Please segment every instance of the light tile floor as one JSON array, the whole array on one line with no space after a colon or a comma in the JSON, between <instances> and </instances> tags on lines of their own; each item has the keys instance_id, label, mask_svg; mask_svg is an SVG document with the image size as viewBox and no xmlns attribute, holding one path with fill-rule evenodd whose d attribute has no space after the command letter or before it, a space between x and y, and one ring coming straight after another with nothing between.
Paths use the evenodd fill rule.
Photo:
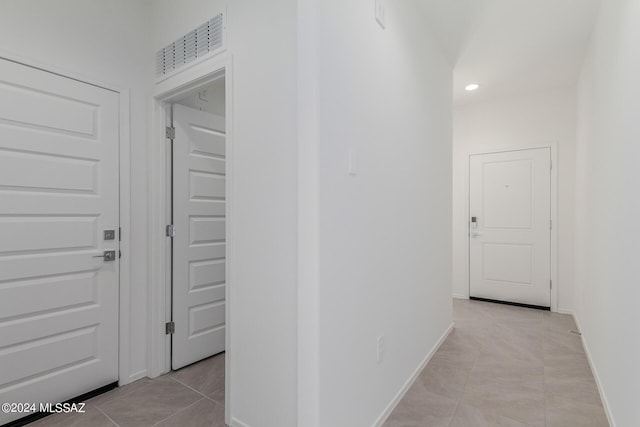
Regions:
<instances>
[{"instance_id":1,"label":"light tile floor","mask_svg":"<svg viewBox=\"0 0 640 427\"><path fill-rule=\"evenodd\" d=\"M88 400L84 414L57 414L48 416L29 425L29 427L148 427L152 426L165 427L224 427L224 373L225 355L223 353L155 379L142 379Z\"/></svg>"},{"instance_id":2,"label":"light tile floor","mask_svg":"<svg viewBox=\"0 0 640 427\"><path fill-rule=\"evenodd\" d=\"M454 300L454 319L456 327L437 352L386 422L384 427L603 427L608 425L595 383L579 337L568 330L577 328L570 316L553 313L489 303L461 300ZM156 379L143 379L88 400L86 414L53 415L33 423L32 427L145 427L149 426L202 427L224 427L224 353Z\"/></svg>"},{"instance_id":3,"label":"light tile floor","mask_svg":"<svg viewBox=\"0 0 640 427\"><path fill-rule=\"evenodd\" d=\"M577 328L571 316L498 304L464 300L454 300L454 316L455 328L439 349L388 419L383 427L522 427L603 427L609 425L579 336L568 332Z\"/></svg>"}]
</instances>

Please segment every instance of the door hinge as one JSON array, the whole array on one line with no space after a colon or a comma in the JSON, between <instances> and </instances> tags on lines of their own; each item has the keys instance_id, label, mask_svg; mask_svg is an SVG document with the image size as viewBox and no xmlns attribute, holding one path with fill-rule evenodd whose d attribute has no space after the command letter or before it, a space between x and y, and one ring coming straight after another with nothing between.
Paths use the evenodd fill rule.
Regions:
<instances>
[{"instance_id":1,"label":"door hinge","mask_svg":"<svg viewBox=\"0 0 640 427\"><path fill-rule=\"evenodd\" d=\"M165 331L167 335L174 334L175 332L175 323L172 321L165 323Z\"/></svg>"},{"instance_id":2,"label":"door hinge","mask_svg":"<svg viewBox=\"0 0 640 427\"><path fill-rule=\"evenodd\" d=\"M118 240L121 241L122 239L122 231L120 226L118 229Z\"/></svg>"},{"instance_id":3,"label":"door hinge","mask_svg":"<svg viewBox=\"0 0 640 427\"><path fill-rule=\"evenodd\" d=\"M553 166L553 162L554 161L550 160L550 170L552 170Z\"/></svg>"},{"instance_id":4,"label":"door hinge","mask_svg":"<svg viewBox=\"0 0 640 427\"><path fill-rule=\"evenodd\" d=\"M175 139L175 129L176 128L167 126L166 128L166 132L165 134L167 139L171 139L171 140Z\"/></svg>"},{"instance_id":5,"label":"door hinge","mask_svg":"<svg viewBox=\"0 0 640 427\"><path fill-rule=\"evenodd\" d=\"M553 229L553 224L551 218L549 222L550 230Z\"/></svg>"},{"instance_id":6,"label":"door hinge","mask_svg":"<svg viewBox=\"0 0 640 427\"><path fill-rule=\"evenodd\" d=\"M552 289L552 280L550 280L550 289Z\"/></svg>"},{"instance_id":7,"label":"door hinge","mask_svg":"<svg viewBox=\"0 0 640 427\"><path fill-rule=\"evenodd\" d=\"M175 226L172 224L170 224L166 226L166 236L169 237L175 237Z\"/></svg>"}]
</instances>

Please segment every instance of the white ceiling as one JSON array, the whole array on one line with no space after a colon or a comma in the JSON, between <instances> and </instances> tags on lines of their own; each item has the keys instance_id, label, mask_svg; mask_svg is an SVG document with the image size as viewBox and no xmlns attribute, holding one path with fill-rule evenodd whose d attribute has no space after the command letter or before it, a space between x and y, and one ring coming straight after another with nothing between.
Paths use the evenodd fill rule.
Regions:
<instances>
[{"instance_id":1,"label":"white ceiling","mask_svg":"<svg viewBox=\"0 0 640 427\"><path fill-rule=\"evenodd\" d=\"M443 51L454 66L454 104L459 105L495 98L528 93L570 85L576 82L601 0L419 0L419 4L423 7L426 23L441 46ZM479 83L482 87L476 92L465 92L464 87L470 83Z\"/></svg>"}]
</instances>

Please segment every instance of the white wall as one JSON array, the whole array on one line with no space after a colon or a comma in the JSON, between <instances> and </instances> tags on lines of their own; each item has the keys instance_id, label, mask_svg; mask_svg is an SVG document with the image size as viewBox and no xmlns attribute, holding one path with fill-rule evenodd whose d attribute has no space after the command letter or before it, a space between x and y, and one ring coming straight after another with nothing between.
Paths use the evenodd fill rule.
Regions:
<instances>
[{"instance_id":1,"label":"white wall","mask_svg":"<svg viewBox=\"0 0 640 427\"><path fill-rule=\"evenodd\" d=\"M317 2L318 52L319 184L319 420L316 425L336 427L372 426L452 322L451 285L451 149L452 69L437 49L425 29L414 1L386 2L387 30L379 28L373 17L373 2L368 0L323 0ZM349 149L357 151L358 175L350 176L347 170ZM379 335L385 335L383 363L376 363L376 342Z\"/></svg>"},{"instance_id":2,"label":"white wall","mask_svg":"<svg viewBox=\"0 0 640 427\"><path fill-rule=\"evenodd\" d=\"M638 187L640 180L640 88L637 83L640 72L640 56L637 51L640 40L640 2L633 0L605 0L602 5L589 53L580 78L577 173L576 238L576 316L609 412L612 426L640 426L640 341L637 328L640 324L638 262L640 251L640 194Z\"/></svg>"},{"instance_id":3,"label":"white wall","mask_svg":"<svg viewBox=\"0 0 640 427\"><path fill-rule=\"evenodd\" d=\"M233 232L235 247L229 257L233 269L232 282L227 285L230 293L231 377L231 418L252 427L287 427L296 425L297 306L296 302L297 276L296 259L297 219L297 149L296 0L233 0L228 7L228 50L233 56L233 142L234 146L233 183ZM219 13L225 2L212 0L155 0L154 5L154 24L153 47L155 51Z\"/></svg>"},{"instance_id":4,"label":"white wall","mask_svg":"<svg viewBox=\"0 0 640 427\"><path fill-rule=\"evenodd\" d=\"M455 296L465 298L469 297L469 280L467 219L468 201L468 154L507 149L521 149L548 145L554 141L558 145L558 157L556 167L558 171L558 260L559 297L558 302L559 311L571 312L573 308L574 265L573 248L573 228L575 177L576 111L576 89L573 87L528 95L470 104L454 108L453 155L453 292Z\"/></svg>"},{"instance_id":5,"label":"white wall","mask_svg":"<svg viewBox=\"0 0 640 427\"><path fill-rule=\"evenodd\" d=\"M321 173L318 184L320 247L319 344L320 426L371 426L451 323L450 279L451 263L451 69L426 35L412 0L388 4L388 30L382 31L375 25L369 0L316 2L321 37L318 43L319 102L298 100L298 54L313 46L297 42L297 0L236 0L228 4L228 48L233 57L233 108L235 249L231 255L235 265L231 313L232 353L230 397L233 423L256 427L297 425L297 338L298 106L318 112L321 148L315 159ZM153 76L153 52L210 18L227 3L221 0L87 2L83 0L4 0L0 20L0 48L55 66L131 89L132 199L133 208L131 373L137 376L145 374L147 333L147 120ZM354 178L346 174L346 151L351 147L358 150L360 174ZM384 363L376 365L375 342L379 333L386 336Z\"/></svg>"},{"instance_id":6,"label":"white wall","mask_svg":"<svg viewBox=\"0 0 640 427\"><path fill-rule=\"evenodd\" d=\"M41 0L2 0L0 17L0 49L89 79L107 83L131 90L130 112L131 124L131 152L132 176L131 199L132 213L131 234L132 242L131 253L123 256L131 256L131 319L130 344L131 348L130 373L134 379L146 375L146 353L147 331L146 327L147 285L147 180L147 98L150 85L149 77L153 71L150 52L150 27L147 27L149 10L144 3L125 0L116 0L105 2L78 0L45 1Z\"/></svg>"}]
</instances>

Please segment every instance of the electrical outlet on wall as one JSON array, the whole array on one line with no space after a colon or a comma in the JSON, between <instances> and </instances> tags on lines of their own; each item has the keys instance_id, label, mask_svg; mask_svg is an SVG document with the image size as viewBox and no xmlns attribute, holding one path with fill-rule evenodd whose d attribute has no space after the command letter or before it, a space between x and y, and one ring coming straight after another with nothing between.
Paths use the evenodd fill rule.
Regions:
<instances>
[{"instance_id":1,"label":"electrical outlet on wall","mask_svg":"<svg viewBox=\"0 0 640 427\"><path fill-rule=\"evenodd\" d=\"M374 0L375 14L375 18L378 24L384 29L386 28L385 10L384 5L384 0Z\"/></svg>"},{"instance_id":2,"label":"electrical outlet on wall","mask_svg":"<svg viewBox=\"0 0 640 427\"><path fill-rule=\"evenodd\" d=\"M377 362L378 364L382 363L384 354L384 335L380 335L377 339Z\"/></svg>"}]
</instances>

